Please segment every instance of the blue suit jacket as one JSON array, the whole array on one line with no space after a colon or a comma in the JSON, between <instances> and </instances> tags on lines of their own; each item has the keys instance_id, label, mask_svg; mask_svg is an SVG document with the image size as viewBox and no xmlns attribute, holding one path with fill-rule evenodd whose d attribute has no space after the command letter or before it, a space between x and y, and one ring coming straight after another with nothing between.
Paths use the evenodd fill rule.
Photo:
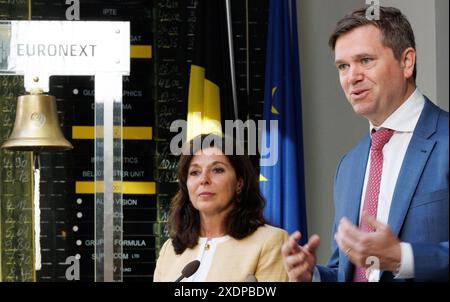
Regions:
<instances>
[{"instance_id":1,"label":"blue suit jacket","mask_svg":"<svg viewBox=\"0 0 450 302\"><path fill-rule=\"evenodd\" d=\"M404 158L394 192L388 220L390 226L393 232L403 242L411 243L413 249L415 278L410 281L448 281L449 277L449 130L449 118L448 113L440 109L426 98L425 104L415 129ZM333 237L340 220L344 215L357 226L359 219L359 213L363 184L370 147L370 136L368 135L341 159L336 172L334 190L335 216L334 220ZM332 254L327 266L318 266L322 281L351 281L354 268L345 255L338 247L333 238L332 243ZM391 272L381 272L380 281L406 281L394 279Z\"/></svg>"}]
</instances>

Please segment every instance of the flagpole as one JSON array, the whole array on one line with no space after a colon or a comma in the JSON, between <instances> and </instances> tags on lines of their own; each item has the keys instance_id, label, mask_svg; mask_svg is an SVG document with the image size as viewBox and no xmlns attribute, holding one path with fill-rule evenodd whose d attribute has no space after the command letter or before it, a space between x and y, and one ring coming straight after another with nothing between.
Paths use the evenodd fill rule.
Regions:
<instances>
[{"instance_id":1,"label":"flagpole","mask_svg":"<svg viewBox=\"0 0 450 302\"><path fill-rule=\"evenodd\" d=\"M230 61L231 80L232 88L232 93L234 109L234 115L236 121L238 118L237 91L236 88L236 79L234 66L235 64L234 59L233 42L232 21L230 0L225 0L226 6L227 22L228 38Z\"/></svg>"}]
</instances>

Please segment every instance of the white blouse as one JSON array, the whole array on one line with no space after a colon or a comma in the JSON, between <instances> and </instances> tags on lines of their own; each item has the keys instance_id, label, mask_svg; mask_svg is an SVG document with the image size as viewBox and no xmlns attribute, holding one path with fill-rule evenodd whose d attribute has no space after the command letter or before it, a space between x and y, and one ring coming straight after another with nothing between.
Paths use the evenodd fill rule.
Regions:
<instances>
[{"instance_id":1,"label":"white blouse","mask_svg":"<svg viewBox=\"0 0 450 302\"><path fill-rule=\"evenodd\" d=\"M186 280L186 282L204 282L206 279L209 271L212 264L212 260L217 247L221 243L226 241L230 238L227 234L226 236L214 238L209 239L205 237L200 237L198 243L200 247L199 253L196 259L200 261L200 265L197 271L191 277Z\"/></svg>"}]
</instances>

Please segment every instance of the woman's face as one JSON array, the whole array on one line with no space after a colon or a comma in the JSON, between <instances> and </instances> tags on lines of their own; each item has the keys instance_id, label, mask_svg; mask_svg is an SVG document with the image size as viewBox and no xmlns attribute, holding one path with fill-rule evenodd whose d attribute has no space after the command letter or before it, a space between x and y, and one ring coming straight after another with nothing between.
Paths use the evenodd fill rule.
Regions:
<instances>
[{"instance_id":1,"label":"woman's face","mask_svg":"<svg viewBox=\"0 0 450 302\"><path fill-rule=\"evenodd\" d=\"M225 213L232 209L232 198L241 191L243 182L241 178L238 180L234 169L228 158L218 149L214 148L202 149L193 155L188 169L187 186L190 199L193 205L200 213L208 215L215 215Z\"/></svg>"}]
</instances>

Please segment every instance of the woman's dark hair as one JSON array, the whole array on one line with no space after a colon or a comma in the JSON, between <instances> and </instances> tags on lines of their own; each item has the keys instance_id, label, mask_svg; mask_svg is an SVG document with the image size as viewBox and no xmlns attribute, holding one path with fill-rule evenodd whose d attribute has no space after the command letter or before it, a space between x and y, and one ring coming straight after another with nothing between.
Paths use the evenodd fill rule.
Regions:
<instances>
[{"instance_id":1,"label":"woman's dark hair","mask_svg":"<svg viewBox=\"0 0 450 302\"><path fill-rule=\"evenodd\" d=\"M361 8L354 11L339 20L329 39L329 45L334 52L338 38L356 28L368 25L372 25L378 28L382 34L382 44L387 47L391 48L396 59L400 62L404 50L410 47L415 49L415 39L413 30L409 22L399 9L392 7L387 7L379 6L380 14L379 19L367 19L366 14L367 8ZM416 80L417 69L415 64L413 74L413 80Z\"/></svg>"},{"instance_id":2,"label":"woman's dark hair","mask_svg":"<svg viewBox=\"0 0 450 302\"><path fill-rule=\"evenodd\" d=\"M250 160L247 155L243 154L234 140L228 137L223 137L213 134L207 135L200 135L188 142L185 146L178 164L177 172L179 183L179 189L171 202L168 221L169 232L176 254L180 254L184 252L186 248L191 248L198 244L198 240L200 235L200 222L199 211L194 208L190 200L187 185L188 171L193 155L201 149L216 148L222 151L229 160L235 171L237 179L243 179L243 186L240 194L234 197L234 206L226 219L225 225L227 234L233 238L240 239L252 234L258 227L265 224L263 216L263 210L265 205L265 201L260 191L257 176Z\"/></svg>"}]
</instances>

